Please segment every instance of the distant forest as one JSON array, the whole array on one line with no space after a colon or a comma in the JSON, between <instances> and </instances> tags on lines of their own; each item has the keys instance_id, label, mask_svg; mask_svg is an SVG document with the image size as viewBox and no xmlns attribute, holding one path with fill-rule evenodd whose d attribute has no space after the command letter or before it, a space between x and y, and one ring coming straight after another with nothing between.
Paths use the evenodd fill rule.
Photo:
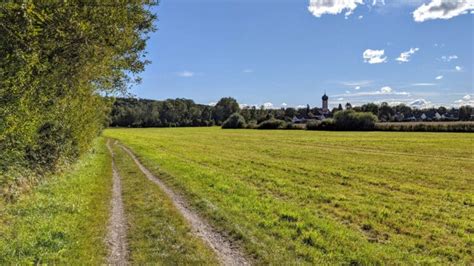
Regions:
<instances>
[{"instance_id":1,"label":"distant forest","mask_svg":"<svg viewBox=\"0 0 474 266\"><path fill-rule=\"evenodd\" d=\"M262 106L258 108L254 106L241 108L235 99L228 97L222 99L214 106L199 104L189 99L169 99L162 101L132 98L117 98L113 106L110 117L110 126L115 127L188 127L220 125L234 113L239 113L249 122L259 123L272 118L292 122L294 118L303 119L318 119L317 115L321 113L321 109L317 107L295 108L266 109ZM394 122L423 120L428 121L446 121L471 120L473 113L473 107L465 106L458 108L447 108L443 107L424 109L415 109L402 104L395 106L391 106L386 103L378 104L370 103L353 107L348 102L344 107L340 105L332 110L331 114L325 117L329 118L336 112L345 109L351 109L357 112L370 112L377 116L380 121Z\"/></svg>"}]
</instances>

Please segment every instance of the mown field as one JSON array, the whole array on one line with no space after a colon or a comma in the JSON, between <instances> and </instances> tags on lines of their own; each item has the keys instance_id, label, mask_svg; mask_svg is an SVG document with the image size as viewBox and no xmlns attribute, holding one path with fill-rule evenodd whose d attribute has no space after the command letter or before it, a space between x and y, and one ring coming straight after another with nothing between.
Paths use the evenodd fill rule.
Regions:
<instances>
[{"instance_id":1,"label":"mown field","mask_svg":"<svg viewBox=\"0 0 474 266\"><path fill-rule=\"evenodd\" d=\"M217 128L176 128L172 129L107 129L104 136L115 138L132 149L146 166L177 191L181 192L197 210L217 228L233 239L256 262L277 264L286 261L306 263L359 263L363 264L386 263L473 263L474 237L474 135L463 133L352 132L228 130Z\"/></svg>"}]
</instances>

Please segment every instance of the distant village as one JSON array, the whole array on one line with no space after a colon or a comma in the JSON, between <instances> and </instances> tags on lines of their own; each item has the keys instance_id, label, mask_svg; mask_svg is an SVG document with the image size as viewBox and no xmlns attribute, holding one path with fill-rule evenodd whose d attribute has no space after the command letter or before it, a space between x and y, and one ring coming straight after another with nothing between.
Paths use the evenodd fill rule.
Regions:
<instances>
[{"instance_id":1,"label":"distant village","mask_svg":"<svg viewBox=\"0 0 474 266\"><path fill-rule=\"evenodd\" d=\"M371 103L353 107L350 103L346 103L345 110L352 109L357 112L371 112L378 116L379 120L382 122L408 122L423 121L427 122L434 121L449 121L470 120L474 121L474 117L473 108L470 106L465 106L458 108L449 108L444 107L421 109L415 109L402 104L395 106L391 106L386 103L379 105ZM311 108L308 104L306 112L298 112L293 116L292 121L294 123L305 123L310 120L323 120L327 118L331 118L334 113L344 109L341 104L336 108L329 110L329 98L325 93L322 97L322 107Z\"/></svg>"}]
</instances>

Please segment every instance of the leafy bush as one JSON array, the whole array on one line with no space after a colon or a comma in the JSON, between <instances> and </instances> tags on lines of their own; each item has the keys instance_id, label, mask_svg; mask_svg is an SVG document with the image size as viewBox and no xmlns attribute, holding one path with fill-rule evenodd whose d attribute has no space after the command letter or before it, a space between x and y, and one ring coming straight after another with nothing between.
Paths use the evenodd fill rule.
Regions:
<instances>
[{"instance_id":1,"label":"leafy bush","mask_svg":"<svg viewBox=\"0 0 474 266\"><path fill-rule=\"evenodd\" d=\"M304 124L296 124L291 122L287 122L284 128L284 129L293 130L303 130L305 128Z\"/></svg>"},{"instance_id":2,"label":"leafy bush","mask_svg":"<svg viewBox=\"0 0 474 266\"><path fill-rule=\"evenodd\" d=\"M154 30L153 21L155 17L148 8L156 3L152 1L141 1L131 2L124 5L95 5L92 9L64 2L38 2L2 4L0 19L0 56L0 128L0 196L5 196L5 187L14 192L14 185L20 189L65 166L89 149L94 138L98 136L107 121L107 115L110 111L111 100L102 96L125 93L131 82L139 81L137 74L143 71L147 62L143 56L148 33Z\"/></svg>"},{"instance_id":3,"label":"leafy bush","mask_svg":"<svg viewBox=\"0 0 474 266\"><path fill-rule=\"evenodd\" d=\"M247 123L247 127L245 128L250 129L256 129L258 126L258 124L256 120L252 120Z\"/></svg>"},{"instance_id":4,"label":"leafy bush","mask_svg":"<svg viewBox=\"0 0 474 266\"><path fill-rule=\"evenodd\" d=\"M334 114L335 130L371 130L375 129L375 123L377 122L377 118L374 114L367 112L356 112L353 110L346 110L342 111L339 111Z\"/></svg>"},{"instance_id":5,"label":"leafy bush","mask_svg":"<svg viewBox=\"0 0 474 266\"><path fill-rule=\"evenodd\" d=\"M258 125L257 129L282 129L286 127L286 122L283 120L281 120L272 118L262 122Z\"/></svg>"},{"instance_id":6,"label":"leafy bush","mask_svg":"<svg viewBox=\"0 0 474 266\"><path fill-rule=\"evenodd\" d=\"M246 126L246 122L243 116L242 116L238 113L234 113L222 124L222 128L224 129L228 129L232 128L236 129L237 128L245 128Z\"/></svg>"},{"instance_id":7,"label":"leafy bush","mask_svg":"<svg viewBox=\"0 0 474 266\"><path fill-rule=\"evenodd\" d=\"M306 129L309 130L334 130L335 128L335 121L332 119L324 119L326 120L318 121L311 121L306 124Z\"/></svg>"}]
</instances>

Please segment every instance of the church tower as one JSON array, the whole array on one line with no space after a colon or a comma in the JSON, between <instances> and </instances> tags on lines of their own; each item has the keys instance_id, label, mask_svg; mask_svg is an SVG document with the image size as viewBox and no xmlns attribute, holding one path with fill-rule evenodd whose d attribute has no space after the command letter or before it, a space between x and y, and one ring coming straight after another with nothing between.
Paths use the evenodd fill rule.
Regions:
<instances>
[{"instance_id":1,"label":"church tower","mask_svg":"<svg viewBox=\"0 0 474 266\"><path fill-rule=\"evenodd\" d=\"M325 92L324 95L322 97L322 109L323 113L327 113L329 112L328 105L328 97Z\"/></svg>"}]
</instances>

